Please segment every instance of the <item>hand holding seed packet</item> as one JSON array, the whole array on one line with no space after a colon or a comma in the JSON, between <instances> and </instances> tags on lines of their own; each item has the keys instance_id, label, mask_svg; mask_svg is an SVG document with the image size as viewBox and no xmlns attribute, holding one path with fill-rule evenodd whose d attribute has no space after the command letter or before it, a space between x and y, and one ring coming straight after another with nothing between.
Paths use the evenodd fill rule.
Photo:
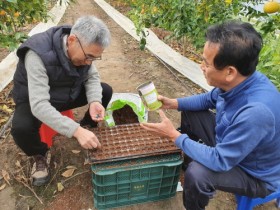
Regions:
<instances>
[{"instance_id":1,"label":"hand holding seed packet","mask_svg":"<svg viewBox=\"0 0 280 210\"><path fill-rule=\"evenodd\" d=\"M144 104L149 111L154 111L158 109L162 106L162 102L158 100L158 94L153 82L149 81L149 82L143 84L137 87L138 92Z\"/></svg>"}]
</instances>

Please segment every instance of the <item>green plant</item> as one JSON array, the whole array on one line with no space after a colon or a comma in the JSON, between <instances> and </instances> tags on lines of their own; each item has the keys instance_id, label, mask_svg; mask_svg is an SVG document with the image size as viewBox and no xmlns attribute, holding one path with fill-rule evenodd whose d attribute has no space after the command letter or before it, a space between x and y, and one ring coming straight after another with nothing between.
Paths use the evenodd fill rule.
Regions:
<instances>
[{"instance_id":1,"label":"green plant","mask_svg":"<svg viewBox=\"0 0 280 210\"><path fill-rule=\"evenodd\" d=\"M275 36L275 34L269 34L264 41L264 46L261 52L258 67L259 70L268 76L269 79L275 84L279 91L280 91L280 67L279 69L280 63L280 56L279 52L280 46L280 36Z\"/></svg>"},{"instance_id":2,"label":"green plant","mask_svg":"<svg viewBox=\"0 0 280 210\"><path fill-rule=\"evenodd\" d=\"M0 9L3 15L0 16L0 46L3 47L9 48L9 50L13 50L17 48L18 44L26 39L27 35L23 31L23 27L36 21L44 21L48 18L46 0L28 0L22 1L12 0L0 1Z\"/></svg>"},{"instance_id":3,"label":"green plant","mask_svg":"<svg viewBox=\"0 0 280 210\"><path fill-rule=\"evenodd\" d=\"M267 75L276 86L280 89L280 71L279 67L280 61L280 56L279 52L280 46L280 38L275 35L280 29L280 12L269 14L255 9L255 6L265 1L261 0L202 0L198 1L184 0L125 0L132 8L129 14L136 27L137 32L140 37L140 48L143 49L145 48L147 32L143 29L154 26L162 28L171 32L170 38L176 38L180 43L181 41L184 49L186 43L185 40L191 41L194 46L198 49L201 49L204 43L204 33L208 26L214 24L226 21L232 19L241 19L252 23L258 30L261 33L264 40L264 46L260 55L260 62L258 66L258 69Z\"/></svg>"},{"instance_id":4,"label":"green plant","mask_svg":"<svg viewBox=\"0 0 280 210\"><path fill-rule=\"evenodd\" d=\"M256 25L260 27L264 35L271 32L278 30L280 26L279 13L276 13L272 15L256 10L254 6L264 1L262 0L226 0L222 1L214 0L203 0L199 1L181 0L154 0L150 1L146 0L125 0L126 4L130 4L131 8L130 17L135 24L139 35L143 38L145 38L142 32L145 27L148 28L152 26L159 27L172 32L172 36L178 40L180 40L185 37L192 41L197 48L201 48L204 42L204 34L206 29L209 25L225 21L231 19L245 19L249 21L253 20Z\"/></svg>"},{"instance_id":5,"label":"green plant","mask_svg":"<svg viewBox=\"0 0 280 210\"><path fill-rule=\"evenodd\" d=\"M7 48L11 51L17 48L19 44L23 42L28 37L24 28L29 24L33 24L37 22L43 21L43 22L47 21L49 17L48 12L49 8L57 2L57 0L24 0L26 1L20 0L5 0L0 2L0 47L4 47ZM75 1L73 0L58 0L59 4L65 3L69 4Z\"/></svg>"}]
</instances>

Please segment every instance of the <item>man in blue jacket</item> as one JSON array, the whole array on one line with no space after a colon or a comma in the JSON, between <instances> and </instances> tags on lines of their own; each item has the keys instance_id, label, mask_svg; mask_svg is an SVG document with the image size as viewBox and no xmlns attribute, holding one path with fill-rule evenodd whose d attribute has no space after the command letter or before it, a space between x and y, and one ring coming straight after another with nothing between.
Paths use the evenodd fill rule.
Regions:
<instances>
[{"instance_id":1,"label":"man in blue jacket","mask_svg":"<svg viewBox=\"0 0 280 210\"><path fill-rule=\"evenodd\" d=\"M266 76L256 71L260 51L262 47L262 39L259 33L248 23L230 21L219 25L209 27L206 34L206 41L203 53L203 60L201 67L208 84L215 87L210 92L184 98L172 99L161 96L157 97L163 102L162 109L176 109L181 111L181 134L176 130L169 119L165 115L161 109L159 113L162 119L161 123L143 123L141 127L170 138L192 161L186 167L183 197L184 205L188 210L204 210L216 190L220 190L250 197L263 197L280 188L280 96L279 92ZM209 110L215 110L215 114Z\"/></svg>"},{"instance_id":2,"label":"man in blue jacket","mask_svg":"<svg viewBox=\"0 0 280 210\"><path fill-rule=\"evenodd\" d=\"M39 131L40 126L43 122L59 133L68 137L75 137L81 146L85 149L90 149L100 147L100 143L94 133L84 128L84 125L96 126L99 121L103 120L105 113L105 109L111 99L112 93L112 88L107 84L101 82L99 74L94 64L95 60L100 60L104 49L110 45L110 33L106 25L99 19L93 16L86 16L78 19L73 26L59 26L51 28L44 32L34 35L21 45L17 51L19 59L13 82L14 80L13 96L16 106L12 124L12 134L16 143L23 151L26 155L34 157L34 162L31 174L33 185L42 185L47 183L50 179L49 166L50 155L47 144L41 142ZM69 118L61 115L60 111L76 108L87 104L89 108L80 124Z\"/></svg>"}]
</instances>

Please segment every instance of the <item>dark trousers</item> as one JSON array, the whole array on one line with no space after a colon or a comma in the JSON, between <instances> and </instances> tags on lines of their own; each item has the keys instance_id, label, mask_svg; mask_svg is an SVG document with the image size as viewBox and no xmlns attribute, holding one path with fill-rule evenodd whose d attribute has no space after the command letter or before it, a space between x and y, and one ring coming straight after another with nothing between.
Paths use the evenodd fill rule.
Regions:
<instances>
[{"instance_id":1,"label":"dark trousers","mask_svg":"<svg viewBox=\"0 0 280 210\"><path fill-rule=\"evenodd\" d=\"M40 138L39 129L42 123L32 114L29 103L21 103L16 105L12 125L11 133L13 137L15 142L21 149L26 155L31 156L40 154L44 156L48 149L47 144L43 143ZM84 88L83 88L78 98L74 101L69 103L61 104L52 104L59 112L83 106L88 104ZM100 83L103 89L102 94L102 105L106 108L110 101L113 93L111 86L105 83ZM90 122L88 123L97 124L92 121L88 110L85 114L83 120Z\"/></svg>"},{"instance_id":2,"label":"dark trousers","mask_svg":"<svg viewBox=\"0 0 280 210\"><path fill-rule=\"evenodd\" d=\"M196 161L190 161L186 156L187 167L185 173L184 183L183 200L184 205L187 210L204 210L208 203L210 198L215 194L215 190L221 190L227 192L234 193L251 197L264 197L272 192L268 190L267 191L265 183L251 176L239 167L237 166L226 172L216 172L209 169ZM181 112L181 132L188 134L190 138L196 141L200 140L205 144L212 147L216 146L215 137L215 116L211 111L188 112Z\"/></svg>"}]
</instances>

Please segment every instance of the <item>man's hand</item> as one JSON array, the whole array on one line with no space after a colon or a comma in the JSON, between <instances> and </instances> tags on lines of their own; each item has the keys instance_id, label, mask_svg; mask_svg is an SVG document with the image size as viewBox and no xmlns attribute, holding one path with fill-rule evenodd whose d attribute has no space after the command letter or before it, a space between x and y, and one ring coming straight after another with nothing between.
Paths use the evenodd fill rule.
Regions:
<instances>
[{"instance_id":1,"label":"man's hand","mask_svg":"<svg viewBox=\"0 0 280 210\"><path fill-rule=\"evenodd\" d=\"M162 102L161 110L162 109L178 109L178 104L177 99L172 99L165 97L161 95L158 95L158 100Z\"/></svg>"},{"instance_id":2,"label":"man's hand","mask_svg":"<svg viewBox=\"0 0 280 210\"><path fill-rule=\"evenodd\" d=\"M177 131L174 127L172 123L166 116L162 110L159 110L159 114L161 118L161 123L141 123L140 126L145 129L152 132L164 137L170 138L173 142L175 141L177 137L181 135L181 133Z\"/></svg>"},{"instance_id":3,"label":"man's hand","mask_svg":"<svg viewBox=\"0 0 280 210\"><path fill-rule=\"evenodd\" d=\"M98 122L99 122L104 120L105 113L105 109L102 105L101 103L97 102L92 102L89 107L89 112L91 117L93 121Z\"/></svg>"},{"instance_id":4,"label":"man's hand","mask_svg":"<svg viewBox=\"0 0 280 210\"><path fill-rule=\"evenodd\" d=\"M99 141L93 132L90 131L81 127L80 127L75 131L74 136L78 141L81 146L85 149L101 148L101 145Z\"/></svg>"}]
</instances>

